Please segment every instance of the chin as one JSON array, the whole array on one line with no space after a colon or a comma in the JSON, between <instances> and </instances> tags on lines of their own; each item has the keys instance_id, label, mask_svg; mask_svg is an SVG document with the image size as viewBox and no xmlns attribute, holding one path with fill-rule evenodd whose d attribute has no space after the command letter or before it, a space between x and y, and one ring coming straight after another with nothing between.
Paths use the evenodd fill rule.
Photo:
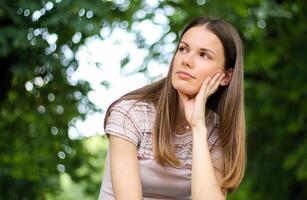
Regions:
<instances>
[{"instance_id":1,"label":"chin","mask_svg":"<svg viewBox=\"0 0 307 200\"><path fill-rule=\"evenodd\" d=\"M179 92L187 95L190 97L194 97L198 92L197 90L193 88L189 88L185 86L184 87L182 86L176 85L176 84L172 86Z\"/></svg>"},{"instance_id":2,"label":"chin","mask_svg":"<svg viewBox=\"0 0 307 200\"><path fill-rule=\"evenodd\" d=\"M189 97L193 97L199 92L200 88L195 86L194 84L183 82L174 78L172 80L172 84L173 88L177 90L178 92L183 93L189 96Z\"/></svg>"},{"instance_id":3,"label":"chin","mask_svg":"<svg viewBox=\"0 0 307 200\"><path fill-rule=\"evenodd\" d=\"M177 90L177 91L187 95L191 98L197 95L197 92L196 92L189 90Z\"/></svg>"}]
</instances>

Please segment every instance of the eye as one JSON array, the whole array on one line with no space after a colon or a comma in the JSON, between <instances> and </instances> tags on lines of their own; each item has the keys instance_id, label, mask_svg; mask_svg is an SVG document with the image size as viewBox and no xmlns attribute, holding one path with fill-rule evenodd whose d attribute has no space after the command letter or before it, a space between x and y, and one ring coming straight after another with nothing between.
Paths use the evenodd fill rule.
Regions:
<instances>
[{"instance_id":1,"label":"eye","mask_svg":"<svg viewBox=\"0 0 307 200\"><path fill-rule=\"evenodd\" d=\"M186 47L182 46L178 48L178 51L181 52L187 52L188 51Z\"/></svg>"},{"instance_id":2,"label":"eye","mask_svg":"<svg viewBox=\"0 0 307 200\"><path fill-rule=\"evenodd\" d=\"M200 55L202 57L211 59L210 55L206 52L201 52Z\"/></svg>"}]
</instances>

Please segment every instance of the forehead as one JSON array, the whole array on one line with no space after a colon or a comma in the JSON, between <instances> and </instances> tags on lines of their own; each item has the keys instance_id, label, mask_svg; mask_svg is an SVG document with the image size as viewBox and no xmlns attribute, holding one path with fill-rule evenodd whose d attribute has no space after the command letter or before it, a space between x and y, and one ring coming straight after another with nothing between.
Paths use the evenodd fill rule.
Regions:
<instances>
[{"instance_id":1,"label":"forehead","mask_svg":"<svg viewBox=\"0 0 307 200\"><path fill-rule=\"evenodd\" d=\"M215 52L219 52L222 51L223 53L223 46L221 42L217 36L212 32L206 28L207 27L203 25L201 26L197 26L189 29L183 36L181 40L187 43L193 48L207 48Z\"/></svg>"}]
</instances>

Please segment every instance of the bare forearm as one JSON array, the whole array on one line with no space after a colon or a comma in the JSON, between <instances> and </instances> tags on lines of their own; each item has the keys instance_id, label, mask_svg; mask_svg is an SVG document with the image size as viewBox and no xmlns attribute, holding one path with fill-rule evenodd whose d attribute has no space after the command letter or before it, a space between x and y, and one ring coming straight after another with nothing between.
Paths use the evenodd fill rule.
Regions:
<instances>
[{"instance_id":1,"label":"bare forearm","mask_svg":"<svg viewBox=\"0 0 307 200\"><path fill-rule=\"evenodd\" d=\"M115 136L110 136L110 150L111 154L110 155L111 178L114 195L116 200L141 200L143 195L142 194L141 182L139 172L138 162L136 154L137 154L137 150L135 145L123 139L119 138Z\"/></svg>"},{"instance_id":2,"label":"bare forearm","mask_svg":"<svg viewBox=\"0 0 307 200\"><path fill-rule=\"evenodd\" d=\"M202 127L193 128L193 139L192 162L192 199L195 200L203 199L220 200L224 200L225 198L220 187L216 178L212 163L208 146L207 135L207 130L205 126L200 126Z\"/></svg>"}]
</instances>

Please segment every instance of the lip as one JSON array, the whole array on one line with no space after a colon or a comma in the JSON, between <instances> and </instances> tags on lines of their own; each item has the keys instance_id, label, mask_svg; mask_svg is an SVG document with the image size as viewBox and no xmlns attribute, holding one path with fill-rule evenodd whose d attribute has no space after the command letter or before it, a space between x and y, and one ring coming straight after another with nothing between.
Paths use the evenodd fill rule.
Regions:
<instances>
[{"instance_id":1,"label":"lip","mask_svg":"<svg viewBox=\"0 0 307 200\"><path fill-rule=\"evenodd\" d=\"M189 73L184 71L179 70L181 71L177 71L176 74L181 78L186 79L191 78L195 79L196 78Z\"/></svg>"}]
</instances>

